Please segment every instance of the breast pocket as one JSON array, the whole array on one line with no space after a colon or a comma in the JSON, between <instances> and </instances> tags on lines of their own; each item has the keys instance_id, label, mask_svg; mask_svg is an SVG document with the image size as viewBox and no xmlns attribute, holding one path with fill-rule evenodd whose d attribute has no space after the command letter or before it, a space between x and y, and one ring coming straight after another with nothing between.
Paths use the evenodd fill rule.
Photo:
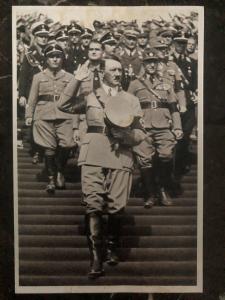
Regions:
<instances>
[{"instance_id":1,"label":"breast pocket","mask_svg":"<svg viewBox=\"0 0 225 300\"><path fill-rule=\"evenodd\" d=\"M52 91L52 87L49 81L47 80L43 80L41 81L40 82L39 89L39 93L40 95L44 94L48 94Z\"/></svg>"}]
</instances>

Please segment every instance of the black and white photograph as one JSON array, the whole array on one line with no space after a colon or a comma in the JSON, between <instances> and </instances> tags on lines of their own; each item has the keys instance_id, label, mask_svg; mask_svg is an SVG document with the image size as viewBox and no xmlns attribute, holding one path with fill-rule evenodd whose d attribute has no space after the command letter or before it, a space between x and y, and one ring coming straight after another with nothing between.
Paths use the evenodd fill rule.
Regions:
<instances>
[{"instance_id":1,"label":"black and white photograph","mask_svg":"<svg viewBox=\"0 0 225 300\"><path fill-rule=\"evenodd\" d=\"M203 285L203 66L204 8L199 6L12 6L13 90L13 141L15 293L40 293L201 293Z\"/></svg>"}]
</instances>

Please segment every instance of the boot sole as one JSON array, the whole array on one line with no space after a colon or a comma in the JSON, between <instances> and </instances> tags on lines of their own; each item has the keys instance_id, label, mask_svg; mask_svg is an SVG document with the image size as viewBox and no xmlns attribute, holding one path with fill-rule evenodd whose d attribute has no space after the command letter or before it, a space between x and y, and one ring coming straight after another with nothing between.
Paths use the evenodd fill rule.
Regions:
<instances>
[{"instance_id":1,"label":"boot sole","mask_svg":"<svg viewBox=\"0 0 225 300\"><path fill-rule=\"evenodd\" d=\"M104 270L101 271L93 273L88 273L88 278L91 279L97 279L97 278L105 275L105 274Z\"/></svg>"}]
</instances>

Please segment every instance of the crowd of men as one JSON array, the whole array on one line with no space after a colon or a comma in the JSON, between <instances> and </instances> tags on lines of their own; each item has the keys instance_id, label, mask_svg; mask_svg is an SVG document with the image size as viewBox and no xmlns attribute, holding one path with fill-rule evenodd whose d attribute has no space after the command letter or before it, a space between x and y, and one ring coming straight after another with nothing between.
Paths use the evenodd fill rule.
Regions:
<instances>
[{"instance_id":1,"label":"crowd of men","mask_svg":"<svg viewBox=\"0 0 225 300\"><path fill-rule=\"evenodd\" d=\"M188 16L171 16L171 20L153 19L139 24L135 20L128 22L111 20L105 23L95 20L92 29L83 27L76 21L71 21L69 25L61 24L41 15L33 17L29 15L17 19L17 39L18 111L25 122L31 129L30 139L34 165L44 156L48 180L46 191L54 195L56 189L65 189L64 172L71 148L77 147L79 152L78 163L81 168L81 177L83 200L86 207L85 222L91 260L91 269L88 276L94 278L103 275L103 249L102 212L108 212L108 228L107 249L105 259L109 265L116 265L119 260L116 252L119 236L121 218L130 194L134 166L140 170L142 185L144 193L144 205L146 209L158 204L166 206L173 205L172 196L179 192L174 180L189 171L191 163L189 148L191 139L196 139L197 82L197 44L198 38L197 15L193 12Z\"/></svg>"}]
</instances>

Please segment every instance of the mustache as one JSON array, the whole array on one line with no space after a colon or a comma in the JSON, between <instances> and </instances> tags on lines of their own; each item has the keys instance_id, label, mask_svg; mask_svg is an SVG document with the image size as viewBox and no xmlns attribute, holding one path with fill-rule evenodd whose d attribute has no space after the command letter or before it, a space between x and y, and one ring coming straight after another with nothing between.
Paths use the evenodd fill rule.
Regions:
<instances>
[{"instance_id":1,"label":"mustache","mask_svg":"<svg viewBox=\"0 0 225 300\"><path fill-rule=\"evenodd\" d=\"M120 80L121 78L121 76L119 75L115 76L114 77L115 80Z\"/></svg>"}]
</instances>

